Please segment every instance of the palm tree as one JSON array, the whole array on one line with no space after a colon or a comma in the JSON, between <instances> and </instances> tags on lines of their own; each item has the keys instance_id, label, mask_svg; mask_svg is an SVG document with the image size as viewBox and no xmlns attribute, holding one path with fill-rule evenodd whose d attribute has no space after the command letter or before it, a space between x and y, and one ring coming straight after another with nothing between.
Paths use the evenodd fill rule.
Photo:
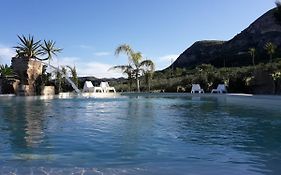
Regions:
<instances>
[{"instance_id":1,"label":"palm tree","mask_svg":"<svg viewBox=\"0 0 281 175\"><path fill-rule=\"evenodd\" d=\"M73 83L78 87L78 77L75 65L73 68L69 66L66 66L69 68L72 78Z\"/></svg>"},{"instance_id":2,"label":"palm tree","mask_svg":"<svg viewBox=\"0 0 281 175\"><path fill-rule=\"evenodd\" d=\"M116 70L121 70L123 74L127 75L128 79L129 86L128 90L129 89L130 92L132 88L133 73L133 69L132 66L128 65L121 65L119 66L115 66L110 68L109 70L113 70L118 69Z\"/></svg>"},{"instance_id":3,"label":"palm tree","mask_svg":"<svg viewBox=\"0 0 281 175\"><path fill-rule=\"evenodd\" d=\"M141 53L139 52L135 52L130 46L126 44L123 44L116 48L115 55L120 55L120 53L123 53L127 55L128 57L128 65L115 66L115 69L121 69L123 72L127 70L128 71L129 69L132 74L132 77L134 77L136 81L136 83L137 91L140 92L140 85L139 78L142 74L144 71L145 67L155 66L154 65L154 63L150 60L146 60L142 61L143 58Z\"/></svg>"},{"instance_id":4,"label":"palm tree","mask_svg":"<svg viewBox=\"0 0 281 175\"><path fill-rule=\"evenodd\" d=\"M35 41L33 36L31 36L25 37L23 34L21 38L18 34L18 37L20 41L19 45L14 47L16 50L17 55L15 56L18 58L22 58L22 57L30 59L32 58L37 59L39 58L37 57L43 53L41 47L40 42L42 41Z\"/></svg>"},{"instance_id":5,"label":"palm tree","mask_svg":"<svg viewBox=\"0 0 281 175\"><path fill-rule=\"evenodd\" d=\"M151 81L153 77L153 75L155 68L154 64L150 65L152 66L147 67L144 73L145 81L146 85L147 83L147 88L148 92L150 92L151 86Z\"/></svg>"},{"instance_id":6,"label":"palm tree","mask_svg":"<svg viewBox=\"0 0 281 175\"><path fill-rule=\"evenodd\" d=\"M41 61L48 60L49 60L49 64L50 64L50 60L52 60L54 54L56 57L57 53L58 53L62 51L62 49L60 48L56 48L55 46L55 42L52 40L47 40L49 41L44 40L44 45L41 45L42 50L44 55L46 54L48 57L44 59L40 59Z\"/></svg>"},{"instance_id":7,"label":"palm tree","mask_svg":"<svg viewBox=\"0 0 281 175\"><path fill-rule=\"evenodd\" d=\"M267 53L270 57L270 62L272 62L272 59L273 55L275 52L277 48L277 46L271 42L267 42L264 47L264 48L267 52Z\"/></svg>"},{"instance_id":8,"label":"palm tree","mask_svg":"<svg viewBox=\"0 0 281 175\"><path fill-rule=\"evenodd\" d=\"M253 66L255 66L255 60L256 52L256 48L249 48L248 53L251 55L252 59Z\"/></svg>"}]
</instances>

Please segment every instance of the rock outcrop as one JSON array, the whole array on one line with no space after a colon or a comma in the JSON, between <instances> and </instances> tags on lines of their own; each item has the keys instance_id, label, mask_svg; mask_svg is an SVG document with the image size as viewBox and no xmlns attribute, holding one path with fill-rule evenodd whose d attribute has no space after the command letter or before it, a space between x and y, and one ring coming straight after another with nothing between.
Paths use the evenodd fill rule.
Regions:
<instances>
[{"instance_id":1,"label":"rock outcrop","mask_svg":"<svg viewBox=\"0 0 281 175\"><path fill-rule=\"evenodd\" d=\"M14 72L19 78L20 82L20 85L18 89L15 89L15 92L19 95L35 95L35 82L37 78L41 75L42 75L43 66L42 63L36 60L25 58L12 58L12 63L11 65Z\"/></svg>"},{"instance_id":2,"label":"rock outcrop","mask_svg":"<svg viewBox=\"0 0 281 175\"><path fill-rule=\"evenodd\" d=\"M212 64L217 67L228 66L230 67L235 66L243 66L252 64L251 57L248 53L249 48L255 47L257 51L257 55L256 62L263 62L268 61L268 57L264 48L264 47L267 42L271 42L275 44L278 48L276 56L280 56L281 40L281 25L280 21L276 18L275 14L277 9L276 8L269 11L263 15L259 18L247 28L239 34L232 39L228 41L200 41L196 42L189 48L180 55L177 59L170 67L177 68L177 67L182 68L194 67L199 64L208 63Z\"/></svg>"}]
</instances>

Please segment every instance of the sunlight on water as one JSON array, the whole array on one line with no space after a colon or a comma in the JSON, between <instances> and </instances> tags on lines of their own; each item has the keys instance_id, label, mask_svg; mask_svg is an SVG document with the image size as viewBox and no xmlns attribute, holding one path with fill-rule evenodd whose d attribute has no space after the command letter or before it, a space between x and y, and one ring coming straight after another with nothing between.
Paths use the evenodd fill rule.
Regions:
<instances>
[{"instance_id":1,"label":"sunlight on water","mask_svg":"<svg viewBox=\"0 0 281 175\"><path fill-rule=\"evenodd\" d=\"M62 99L40 99L16 97L9 99L0 99L0 174L81 174L85 173L92 174L278 174L281 170L281 119L280 110L268 110L252 106L248 107L243 105L227 103L224 98L211 98L189 97L180 98L148 97L127 97L99 99L84 98Z\"/></svg>"}]
</instances>

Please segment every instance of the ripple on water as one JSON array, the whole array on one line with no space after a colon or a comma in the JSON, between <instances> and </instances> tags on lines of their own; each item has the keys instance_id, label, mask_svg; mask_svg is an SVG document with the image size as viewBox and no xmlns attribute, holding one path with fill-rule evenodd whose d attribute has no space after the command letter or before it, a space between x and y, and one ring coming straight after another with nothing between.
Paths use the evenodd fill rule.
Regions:
<instances>
[{"instance_id":1,"label":"ripple on water","mask_svg":"<svg viewBox=\"0 0 281 175\"><path fill-rule=\"evenodd\" d=\"M230 105L215 99L197 98L142 98L90 99L76 99L30 100L19 99L0 104L0 174L113 174L243 174L277 174L281 171L280 167L281 161L281 120L280 111L269 111L258 108Z\"/></svg>"}]
</instances>

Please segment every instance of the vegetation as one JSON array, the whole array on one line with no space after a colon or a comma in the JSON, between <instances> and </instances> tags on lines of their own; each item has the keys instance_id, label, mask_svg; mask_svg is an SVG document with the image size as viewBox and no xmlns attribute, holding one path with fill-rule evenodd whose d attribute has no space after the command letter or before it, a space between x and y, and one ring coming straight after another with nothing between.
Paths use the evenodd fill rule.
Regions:
<instances>
[{"instance_id":1,"label":"vegetation","mask_svg":"<svg viewBox=\"0 0 281 175\"><path fill-rule=\"evenodd\" d=\"M37 95L41 95L41 91L43 90L44 86L51 85L51 78L52 74L47 72L47 67L45 64L43 67L42 75L41 75L36 79L35 84L35 92Z\"/></svg>"},{"instance_id":2,"label":"vegetation","mask_svg":"<svg viewBox=\"0 0 281 175\"><path fill-rule=\"evenodd\" d=\"M75 66L73 67L67 66L67 68L69 68L72 78L73 83L79 88L79 82L77 72Z\"/></svg>"},{"instance_id":3,"label":"vegetation","mask_svg":"<svg viewBox=\"0 0 281 175\"><path fill-rule=\"evenodd\" d=\"M250 54L252 58L252 63L254 67L255 65L255 60L256 52L256 48L249 48L248 54L249 53Z\"/></svg>"},{"instance_id":4,"label":"vegetation","mask_svg":"<svg viewBox=\"0 0 281 175\"><path fill-rule=\"evenodd\" d=\"M143 59L142 54L139 52L135 52L129 45L125 44L118 46L117 48L115 52L115 53L117 56L121 53L123 53L127 55L128 57L128 65L121 65L112 67L111 69L118 69L122 71L123 73L128 75L128 77L129 83L133 79L137 80L136 81L136 86L137 92L140 92L140 82L139 77L144 74L147 73L148 79L149 80L151 75L148 74L151 74L154 70L154 63L150 60L146 60L142 61ZM131 82L130 85L128 86L131 86Z\"/></svg>"},{"instance_id":5,"label":"vegetation","mask_svg":"<svg viewBox=\"0 0 281 175\"><path fill-rule=\"evenodd\" d=\"M267 52L267 54L268 54L270 58L270 62L272 62L272 59L275 52L277 48L277 46L271 42L267 42L264 47L264 48Z\"/></svg>"},{"instance_id":6,"label":"vegetation","mask_svg":"<svg viewBox=\"0 0 281 175\"><path fill-rule=\"evenodd\" d=\"M43 44L41 44L41 40L37 41L34 40L34 37L29 35L30 36L26 37L23 34L22 36L18 36L20 42L17 47L16 45L14 48L16 49L16 58L20 58L35 59L42 61L49 60L51 60L53 55L55 55L58 53L62 51L62 49L58 48L55 47L55 42L51 40L48 41L44 40ZM38 56L45 56L43 55L47 55L47 58L41 58Z\"/></svg>"},{"instance_id":7,"label":"vegetation","mask_svg":"<svg viewBox=\"0 0 281 175\"><path fill-rule=\"evenodd\" d=\"M45 39L44 41L44 45L41 45L41 47L43 51L43 53L47 55L47 58L43 59L40 60L50 60L48 61L52 60L54 54L56 57L57 53L58 53L62 51L62 49L58 48L55 47L55 41L51 40L46 41Z\"/></svg>"},{"instance_id":8,"label":"vegetation","mask_svg":"<svg viewBox=\"0 0 281 175\"><path fill-rule=\"evenodd\" d=\"M1 77L5 77L8 76L13 75L13 71L11 67L6 64L4 65L0 65L0 75Z\"/></svg>"},{"instance_id":9,"label":"vegetation","mask_svg":"<svg viewBox=\"0 0 281 175\"><path fill-rule=\"evenodd\" d=\"M266 64L262 63L258 64L254 66L236 67L216 68L209 64L198 65L195 69L182 69L178 68L178 71L173 71L172 75L168 68L168 70L155 72L150 84L152 91L157 92L176 92L181 87L185 88L185 92L190 92L191 88L191 84L199 83L203 89L207 92L211 92L212 89L216 88L218 84L224 83L227 87L229 92L234 93L272 93L281 94L281 59L274 61L276 62ZM126 82L125 81L121 82L110 83L119 91L124 91L128 90L126 86ZM259 84L265 84L271 86L273 90L268 89L266 92L258 91ZM146 77L144 74L140 79L142 86L139 87L143 90L147 88ZM135 86L132 88L136 88Z\"/></svg>"},{"instance_id":10,"label":"vegetation","mask_svg":"<svg viewBox=\"0 0 281 175\"><path fill-rule=\"evenodd\" d=\"M17 59L18 58L25 58L32 59L30 58L38 59L38 56L42 54L42 52L40 42L42 41L35 41L33 36L28 35L30 36L27 37L23 36L22 37L18 36L20 42L17 47L16 45L14 48L16 49L17 56L16 54Z\"/></svg>"}]
</instances>

